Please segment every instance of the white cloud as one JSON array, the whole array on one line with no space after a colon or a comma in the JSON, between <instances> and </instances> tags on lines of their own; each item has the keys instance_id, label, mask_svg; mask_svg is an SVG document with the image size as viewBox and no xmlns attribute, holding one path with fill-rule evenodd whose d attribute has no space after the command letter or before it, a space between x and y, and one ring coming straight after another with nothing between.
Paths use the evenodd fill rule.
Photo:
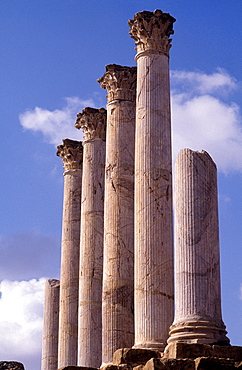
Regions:
<instances>
[{"instance_id":1,"label":"white cloud","mask_svg":"<svg viewBox=\"0 0 242 370\"><path fill-rule=\"evenodd\" d=\"M86 100L82 100L77 97L68 97L70 98L65 98L66 102L66 106L63 107L63 109L57 109L52 111L38 107L36 107L32 110L29 110L19 115L20 122L24 129L29 130L36 132L41 132L47 142L56 146L61 144L63 139L67 138L75 140L81 140L83 136L81 130L77 130L74 126L76 119L76 114L81 111L84 107L89 106L94 106L94 103L92 99Z\"/></svg>"},{"instance_id":2,"label":"white cloud","mask_svg":"<svg viewBox=\"0 0 242 370\"><path fill-rule=\"evenodd\" d=\"M225 102L220 96L225 96L228 91L236 88L236 81L223 70L219 69L216 73L209 75L202 72L193 72L175 71L171 73L172 89L172 110L173 132L173 156L176 157L180 149L188 147L194 150L199 150L203 149L209 152L216 163L219 170L225 173L232 171L242 171L242 121L239 106L232 102Z\"/></svg>"},{"instance_id":3,"label":"white cloud","mask_svg":"<svg viewBox=\"0 0 242 370\"><path fill-rule=\"evenodd\" d=\"M0 285L1 296L0 301L0 315L1 319L0 328L0 358L5 361L16 361L23 362L26 370L39 370L41 361L41 341L42 335L43 305L45 278L41 278L38 280L34 279L27 281L15 281L3 280Z\"/></svg>"}]
</instances>

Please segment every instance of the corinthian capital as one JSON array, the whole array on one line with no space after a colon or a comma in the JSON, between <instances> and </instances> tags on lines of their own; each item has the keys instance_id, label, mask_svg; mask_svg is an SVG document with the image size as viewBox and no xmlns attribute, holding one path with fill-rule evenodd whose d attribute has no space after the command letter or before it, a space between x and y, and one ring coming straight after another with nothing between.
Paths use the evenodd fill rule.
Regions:
<instances>
[{"instance_id":1,"label":"corinthian capital","mask_svg":"<svg viewBox=\"0 0 242 370\"><path fill-rule=\"evenodd\" d=\"M102 88L106 89L108 93L108 102L115 100L120 100L135 101L136 90L137 68L135 67L129 67L112 64L106 66L106 71L103 77L97 80Z\"/></svg>"},{"instance_id":2,"label":"corinthian capital","mask_svg":"<svg viewBox=\"0 0 242 370\"><path fill-rule=\"evenodd\" d=\"M87 107L82 110L82 112L77 114L77 119L75 125L76 128L78 129L82 128L84 135L84 140L92 140L98 138L99 138L105 141L106 137L106 126L107 114L106 109L102 108L98 109Z\"/></svg>"},{"instance_id":3,"label":"corinthian capital","mask_svg":"<svg viewBox=\"0 0 242 370\"><path fill-rule=\"evenodd\" d=\"M128 24L130 27L130 36L134 39L137 46L137 52L149 50L161 52L168 55L171 46L171 42L170 35L174 33L173 28L173 24L176 20L168 13L164 13L160 10L155 10L154 12L144 11L136 13L133 20L128 20Z\"/></svg>"},{"instance_id":4,"label":"corinthian capital","mask_svg":"<svg viewBox=\"0 0 242 370\"><path fill-rule=\"evenodd\" d=\"M61 145L57 146L57 156L61 157L63 161L65 171L82 169L83 155L83 151L82 142L80 141L76 141L68 139L64 139L63 141L63 145Z\"/></svg>"}]
</instances>

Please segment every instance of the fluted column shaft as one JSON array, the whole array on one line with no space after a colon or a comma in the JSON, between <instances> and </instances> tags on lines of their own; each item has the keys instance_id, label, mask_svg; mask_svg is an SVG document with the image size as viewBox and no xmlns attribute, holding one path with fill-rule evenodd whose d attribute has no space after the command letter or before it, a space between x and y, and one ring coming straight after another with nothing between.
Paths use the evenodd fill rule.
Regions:
<instances>
[{"instance_id":1,"label":"fluted column shaft","mask_svg":"<svg viewBox=\"0 0 242 370\"><path fill-rule=\"evenodd\" d=\"M106 109L85 108L82 112L77 115L78 118L75 126L82 129L84 133L83 150L83 167L82 190L81 222L80 259L79 292L78 351L78 365L86 367L100 367L102 359L102 289L103 267L103 242L104 220L104 183L105 173L106 133Z\"/></svg>"},{"instance_id":2,"label":"fluted column shaft","mask_svg":"<svg viewBox=\"0 0 242 370\"><path fill-rule=\"evenodd\" d=\"M56 370L58 365L58 339L59 317L59 298L60 284L59 280L53 279L49 279L51 280L46 280L45 287L44 311L43 320L43 325L42 348L42 362L41 366L42 370Z\"/></svg>"},{"instance_id":3,"label":"fluted column shaft","mask_svg":"<svg viewBox=\"0 0 242 370\"><path fill-rule=\"evenodd\" d=\"M66 366L77 366L78 311L79 264L80 234L81 193L82 175L82 142L65 139L62 145L58 146L58 150L57 155L63 158L64 166L64 194L63 209L62 232L61 272L60 281L60 296L59 331L58 366L58 368Z\"/></svg>"},{"instance_id":4,"label":"fluted column shaft","mask_svg":"<svg viewBox=\"0 0 242 370\"><path fill-rule=\"evenodd\" d=\"M206 151L195 152L189 149L182 149L179 154L176 162L175 181L175 222L176 284L176 302L175 319L170 332L169 343L180 341L191 343L204 343L211 344L218 343L229 344L222 318L221 311L220 270L218 214L217 189L217 173L216 166Z\"/></svg>"},{"instance_id":5,"label":"fluted column shaft","mask_svg":"<svg viewBox=\"0 0 242 370\"><path fill-rule=\"evenodd\" d=\"M108 93L107 116L106 161L105 192L104 215L104 267L103 290L103 306L102 310L103 318L102 345L103 349L102 362L107 363L112 362L112 355L116 349L133 346L134 336L133 299L134 291L133 285L134 273L133 269L134 237L134 144L135 122L135 103L136 67L125 67L114 65L109 65L105 74L99 81L102 87L107 89Z\"/></svg>"},{"instance_id":6,"label":"fluted column shaft","mask_svg":"<svg viewBox=\"0 0 242 370\"><path fill-rule=\"evenodd\" d=\"M175 20L171 16L160 11L148 12L137 13L133 20L129 21L131 35L136 41L138 52L136 56L137 66L136 134L135 149L135 347L164 349L168 337L169 327L173 320L174 291L173 284L173 248L172 225L172 178L171 137L170 97L169 74L169 50L170 46L168 38L172 32L172 24Z\"/></svg>"}]
</instances>

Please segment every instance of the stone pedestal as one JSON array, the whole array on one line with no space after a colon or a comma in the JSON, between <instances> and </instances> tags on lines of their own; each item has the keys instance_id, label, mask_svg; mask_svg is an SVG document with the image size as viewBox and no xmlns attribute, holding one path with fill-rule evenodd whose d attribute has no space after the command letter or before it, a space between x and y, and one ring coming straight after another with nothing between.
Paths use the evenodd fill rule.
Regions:
<instances>
[{"instance_id":1,"label":"stone pedestal","mask_svg":"<svg viewBox=\"0 0 242 370\"><path fill-rule=\"evenodd\" d=\"M76 128L82 128L84 133L83 150L83 167L82 190L81 222L80 259L79 291L78 352L78 365L86 367L100 367L102 359L102 289L103 267L103 241L104 219L104 190L106 139L106 110L102 108L101 109L85 108L82 112L77 115Z\"/></svg>"},{"instance_id":2,"label":"stone pedestal","mask_svg":"<svg viewBox=\"0 0 242 370\"><path fill-rule=\"evenodd\" d=\"M134 247L134 145L135 123L135 100L136 78L136 67L125 67L114 65L107 65L105 75L98 80L103 88L107 89L108 93L107 116L106 161L105 192L104 219L104 267L103 290L103 321L102 342L103 354L102 359L103 363L111 363L113 352L119 348L132 346L134 341L133 294L134 296L133 279L134 273L133 269Z\"/></svg>"},{"instance_id":3,"label":"stone pedestal","mask_svg":"<svg viewBox=\"0 0 242 370\"><path fill-rule=\"evenodd\" d=\"M43 330L42 343L42 370L56 370L58 365L58 339L59 317L59 299L60 285L60 281L55 279L46 280L45 287L44 312Z\"/></svg>"},{"instance_id":4,"label":"stone pedestal","mask_svg":"<svg viewBox=\"0 0 242 370\"><path fill-rule=\"evenodd\" d=\"M176 162L175 199L175 216L176 290L176 304L175 319L170 331L170 337L167 343L172 343L181 341L186 343L229 344L229 340L226 336L225 326L222 321L221 308L220 274L219 239L217 193L217 175L216 166L206 151L195 152L189 149L182 149L179 154Z\"/></svg>"},{"instance_id":5,"label":"stone pedestal","mask_svg":"<svg viewBox=\"0 0 242 370\"><path fill-rule=\"evenodd\" d=\"M173 32L172 27L175 19L166 13L157 10L152 13L145 11L135 14L134 19L129 21L131 37L135 39L137 47L137 86L136 119L135 164L135 348L151 348L163 350L165 346L170 326L173 320L174 300L173 275L172 207L172 184L171 135L169 70L169 62L170 36Z\"/></svg>"},{"instance_id":6,"label":"stone pedestal","mask_svg":"<svg viewBox=\"0 0 242 370\"><path fill-rule=\"evenodd\" d=\"M64 194L63 211L62 234L61 269L60 286L60 311L59 313L58 368L71 365L77 365L77 349L78 327L78 298L79 266L80 232L81 196L82 172L82 142L65 139L62 145L58 146L57 155L62 158L64 165Z\"/></svg>"}]
</instances>

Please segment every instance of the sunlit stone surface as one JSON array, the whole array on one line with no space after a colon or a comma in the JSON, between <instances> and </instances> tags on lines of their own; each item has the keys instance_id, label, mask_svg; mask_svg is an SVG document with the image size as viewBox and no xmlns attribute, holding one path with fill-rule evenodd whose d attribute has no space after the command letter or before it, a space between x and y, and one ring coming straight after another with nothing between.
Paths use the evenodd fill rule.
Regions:
<instances>
[{"instance_id":1,"label":"sunlit stone surface","mask_svg":"<svg viewBox=\"0 0 242 370\"><path fill-rule=\"evenodd\" d=\"M219 239L218 216L217 183L217 172L215 164L207 152L203 151L196 152L189 149L182 149L179 154L176 162L175 183L175 217L176 285L176 302L175 321L171 327L169 343L180 341L188 343L223 344L229 344L222 318L221 309L220 274Z\"/></svg>"},{"instance_id":2,"label":"sunlit stone surface","mask_svg":"<svg viewBox=\"0 0 242 370\"><path fill-rule=\"evenodd\" d=\"M75 126L82 129L84 134L83 149L83 166L82 189L81 224L80 257L79 292L78 351L78 365L86 367L100 367L102 359L102 289L103 267L103 242L104 220L104 183L105 173L106 133L106 120L107 114L105 109L84 108L82 112L77 115L77 120Z\"/></svg>"},{"instance_id":3,"label":"sunlit stone surface","mask_svg":"<svg viewBox=\"0 0 242 370\"><path fill-rule=\"evenodd\" d=\"M62 233L61 271L60 284L60 301L58 353L58 368L71 365L77 365L78 321L78 303L79 269L80 231L81 197L82 171L82 160L83 155L82 142L65 139L62 145L58 146L57 155L62 158L64 165L64 193L63 210Z\"/></svg>"},{"instance_id":4,"label":"sunlit stone surface","mask_svg":"<svg viewBox=\"0 0 242 370\"><path fill-rule=\"evenodd\" d=\"M172 28L175 19L166 13L157 10L153 12L144 11L135 14L134 19L129 21L131 37L135 40L137 47L137 84L135 162L135 347L142 348L154 348L164 350L170 326L173 320L174 304L173 271L172 209L172 185L171 136L169 65L170 36L173 32Z\"/></svg>"},{"instance_id":5,"label":"sunlit stone surface","mask_svg":"<svg viewBox=\"0 0 242 370\"><path fill-rule=\"evenodd\" d=\"M134 329L133 304L134 290L133 286L134 272L133 262L134 256L134 145L135 121L136 67L126 67L115 65L107 65L105 74L99 81L102 87L106 89L108 93L107 116L106 160L105 189L104 224L104 267L103 290L103 301L102 362L107 363L111 362L114 351L120 348L132 346L134 341Z\"/></svg>"}]
</instances>

